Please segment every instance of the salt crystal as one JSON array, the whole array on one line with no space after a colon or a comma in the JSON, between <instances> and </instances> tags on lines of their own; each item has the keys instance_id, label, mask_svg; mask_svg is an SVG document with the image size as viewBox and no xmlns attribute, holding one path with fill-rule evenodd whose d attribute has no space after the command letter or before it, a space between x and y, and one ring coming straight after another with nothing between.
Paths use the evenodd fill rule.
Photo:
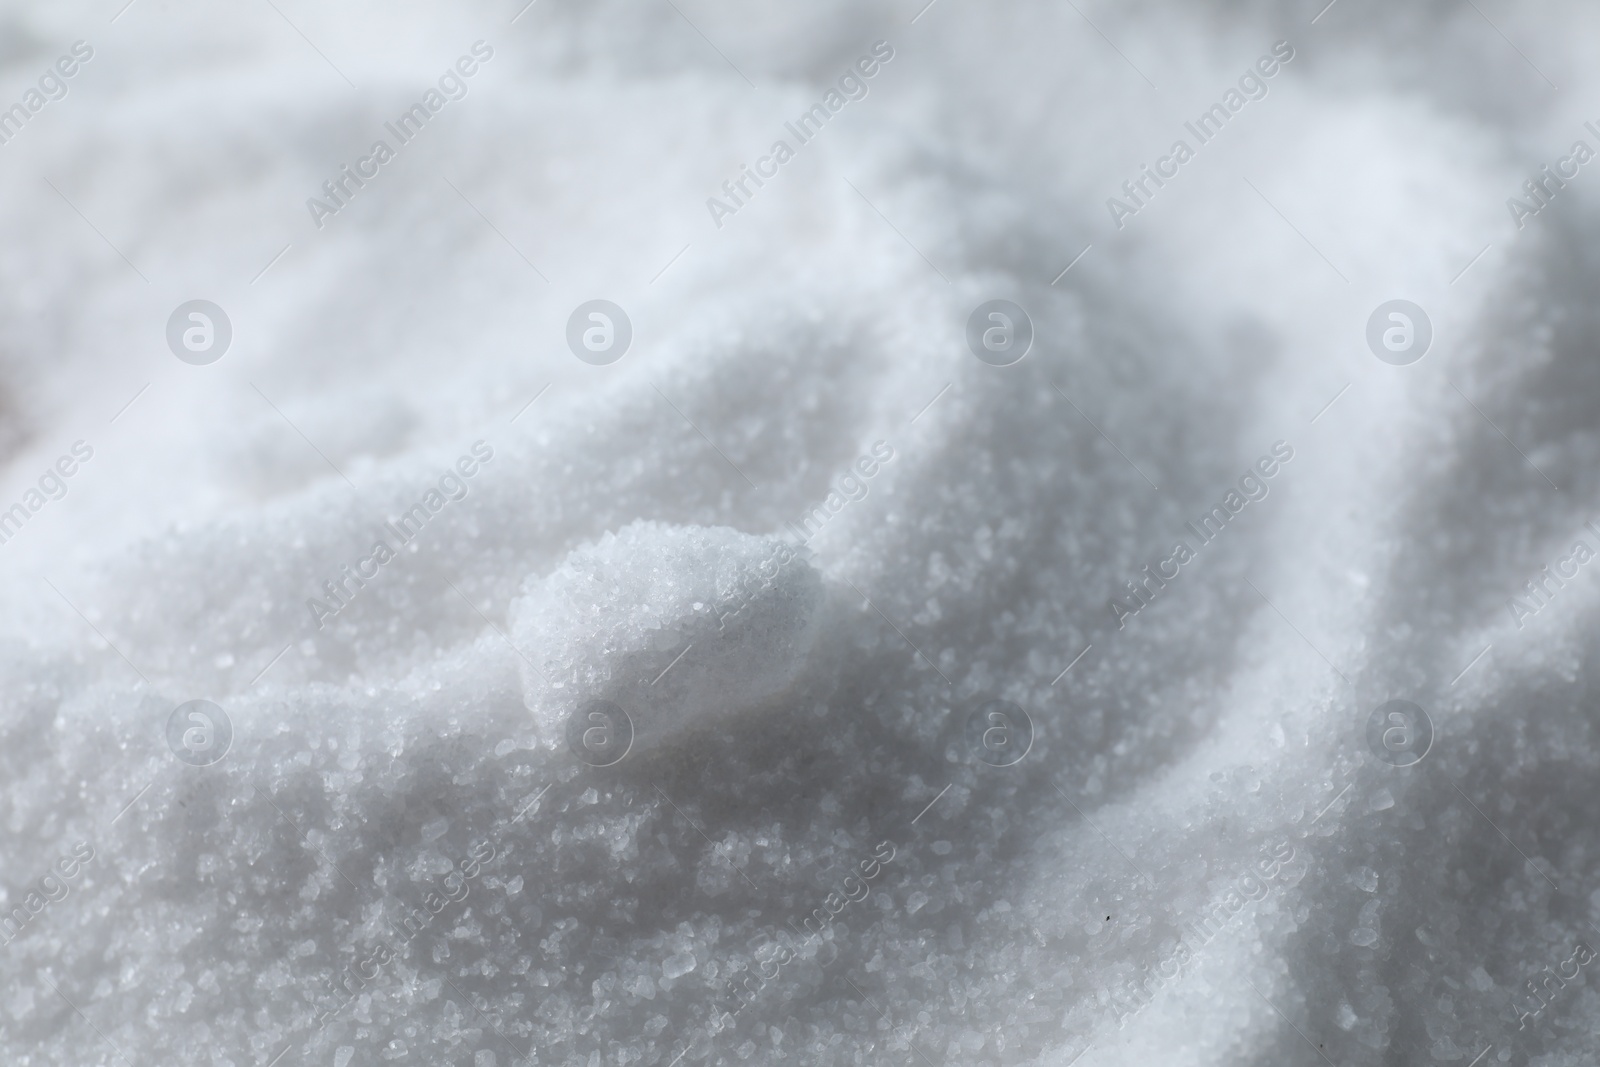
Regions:
<instances>
[{"instance_id":1,"label":"salt crystal","mask_svg":"<svg viewBox=\"0 0 1600 1067\"><path fill-rule=\"evenodd\" d=\"M666 978L675 979L694 970L696 966L696 958L692 952L680 952L667 957L662 964L662 973Z\"/></svg>"}]
</instances>

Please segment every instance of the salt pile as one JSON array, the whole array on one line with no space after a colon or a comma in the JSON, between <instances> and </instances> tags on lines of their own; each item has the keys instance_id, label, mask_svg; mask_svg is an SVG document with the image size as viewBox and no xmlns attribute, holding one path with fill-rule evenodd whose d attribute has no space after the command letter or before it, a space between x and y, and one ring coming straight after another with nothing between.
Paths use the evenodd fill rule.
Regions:
<instances>
[{"instance_id":1,"label":"salt pile","mask_svg":"<svg viewBox=\"0 0 1600 1067\"><path fill-rule=\"evenodd\" d=\"M0 515L19 505L0 545L0 949L0 1062L23 1065L744 1064L1591 1064L1600 1004L1589 982L1600 926L1600 839L1592 692L1598 534L1592 174L1545 179L1589 132L1595 14L1583 5L1175 4L581 4L97 6L76 2L0 7L0 96L28 112L0 147ZM724 213L706 208L818 105L804 145ZM1174 177L1137 183L1213 104L1227 112ZM1231 108L1242 70L1293 51L1259 97ZM371 145L418 102L428 112L379 165ZM80 40L93 58L44 82Z\"/></svg>"}]
</instances>

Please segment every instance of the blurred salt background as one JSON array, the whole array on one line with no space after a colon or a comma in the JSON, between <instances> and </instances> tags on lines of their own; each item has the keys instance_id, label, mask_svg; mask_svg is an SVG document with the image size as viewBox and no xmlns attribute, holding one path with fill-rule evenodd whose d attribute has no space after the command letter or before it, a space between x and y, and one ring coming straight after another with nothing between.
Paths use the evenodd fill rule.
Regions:
<instances>
[{"instance_id":1,"label":"blurred salt background","mask_svg":"<svg viewBox=\"0 0 1600 1067\"><path fill-rule=\"evenodd\" d=\"M1595 360L1593 167L1595 12L1577 3L864 3L243 4L0 4L0 128L0 731L0 1062L28 1065L733 1064L1591 1064L1600 1041L1588 966L1600 937L1593 567L1600 372ZM1023 359L974 358L968 317L994 299L1025 308L1033 338ZM223 309L232 339L213 363L175 359L166 323L193 299ZM568 347L569 318L594 299L625 310L632 340L610 363ZM1396 299L1425 312L1432 339L1421 359L1378 358L1368 319ZM324 190L383 139L396 151L336 199ZM403 142L386 130L432 89L441 103ZM1187 128L1220 103L1228 115L1203 141Z\"/></svg>"}]
</instances>

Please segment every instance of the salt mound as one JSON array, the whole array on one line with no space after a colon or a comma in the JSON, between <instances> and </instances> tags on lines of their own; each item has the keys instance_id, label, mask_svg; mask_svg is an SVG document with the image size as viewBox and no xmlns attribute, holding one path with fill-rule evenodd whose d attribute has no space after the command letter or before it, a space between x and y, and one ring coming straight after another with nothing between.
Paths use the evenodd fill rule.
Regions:
<instances>
[{"instance_id":1,"label":"salt mound","mask_svg":"<svg viewBox=\"0 0 1600 1067\"><path fill-rule=\"evenodd\" d=\"M572 551L549 576L527 583L524 595L512 604L513 643L523 652L524 697L543 737L556 739L574 715L599 700L622 708L632 720L636 750L656 744L701 723L771 701L791 686L817 637L823 594L821 577L785 540L744 534L726 527L680 526L641 520Z\"/></svg>"},{"instance_id":2,"label":"salt mound","mask_svg":"<svg viewBox=\"0 0 1600 1067\"><path fill-rule=\"evenodd\" d=\"M0 530L0 1065L450 1067L1057 1067L1595 1063L1600 1014L1589 945L1600 944L1599 583L1566 569L1600 522L1599 180L1564 170L1596 89L1594 4L1370 5L1282 0L998 5L910 2L236 5L199 19L182 4L0 4L1 108L24 97L80 36L96 57L0 151L0 420L0 510L29 517ZM311 223L305 200L480 37L496 58L334 217ZM453 499L329 621L305 605L432 486ZM207 367L173 358L161 331L179 302L206 297L232 316L233 348ZM1160 154L1248 87L1240 73L1282 39L1298 58L1166 180ZM1363 331L1375 308L1402 297L1432 317L1434 347L1409 367L1374 358ZM606 367L575 357L563 334L574 308L603 296L627 311L634 345ZM1016 301L1034 325L1027 358L998 367L967 346L965 323L991 299ZM1426 760L1402 767L1366 733L1373 712L1398 699L1432 716ZM1216 537L1186 531L1214 508L1280 439L1295 457ZM999 698L1029 717L1027 758L1001 766L968 729ZM192 700L213 701L232 742L211 764L166 726ZM774 177L760 155L808 114L827 123ZM440 477L477 440L494 456L463 495ZM63 490L42 478L81 438L94 454ZM1506 211L1534 174L1554 193L1531 220ZM881 39L896 57L868 81L841 79ZM801 525L817 563L763 535ZM735 217L706 213L720 182L741 192ZM893 465L848 481L883 441ZM1105 204L1140 189L1134 218Z\"/></svg>"}]
</instances>

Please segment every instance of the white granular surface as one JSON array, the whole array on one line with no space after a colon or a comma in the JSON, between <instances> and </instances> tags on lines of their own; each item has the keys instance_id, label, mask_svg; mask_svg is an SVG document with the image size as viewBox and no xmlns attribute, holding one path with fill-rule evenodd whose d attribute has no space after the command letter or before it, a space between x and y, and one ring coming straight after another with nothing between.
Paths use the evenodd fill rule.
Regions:
<instances>
[{"instance_id":1,"label":"white granular surface","mask_svg":"<svg viewBox=\"0 0 1600 1067\"><path fill-rule=\"evenodd\" d=\"M0 555L0 1064L31 1065L882 1065L1593 1064L1600 1011L1588 964L1600 939L1600 745L1587 669L1597 661L1595 568L1573 546L1599 551L1596 172L1584 165L1519 230L1505 201L1594 135L1596 14L1585 4L1294 2L774 2L350 4L72 2L0 4L0 108L26 99L78 40L94 53L0 150L0 506L28 512ZM1119 229L1105 205L1282 40L1295 57ZM482 41L493 57L319 229L305 204ZM802 115L859 83L849 102L726 217L706 207ZM996 368L966 350L967 316L991 298L1023 304L1036 332L1026 359ZM1367 316L1396 297L1426 308L1435 336L1422 362L1390 367L1367 351ZM173 307L199 297L227 309L233 345L209 367L173 359L163 331ZM593 367L566 349L567 316L596 297L626 308L634 335L624 359ZM1368 715L1393 698L1425 708L1435 735L1420 764L1390 767L1367 744ZM233 738L222 761L194 767L168 747L168 716L193 699L223 707ZM1280 444L1294 454L1215 538L1175 565L1173 545ZM567 723L597 702L631 711L632 747L608 767L576 758ZM1032 743L1012 766L979 760L968 716L996 699L1027 711ZM384 526L433 492L442 506L404 543ZM844 83L881 41L894 57ZM339 611L307 607L343 581Z\"/></svg>"}]
</instances>

